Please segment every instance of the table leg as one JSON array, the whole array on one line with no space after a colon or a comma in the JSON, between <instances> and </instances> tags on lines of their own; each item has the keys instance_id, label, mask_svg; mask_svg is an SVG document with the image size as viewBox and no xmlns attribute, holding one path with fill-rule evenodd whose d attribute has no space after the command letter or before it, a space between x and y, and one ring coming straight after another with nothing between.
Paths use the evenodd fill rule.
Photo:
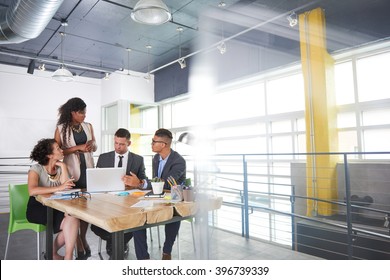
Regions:
<instances>
[{"instance_id":1,"label":"table leg","mask_svg":"<svg viewBox=\"0 0 390 280\"><path fill-rule=\"evenodd\" d=\"M111 234L112 238L112 252L111 259L114 260L123 260L124 258L124 231L120 231L118 232L114 232Z\"/></svg>"},{"instance_id":2,"label":"table leg","mask_svg":"<svg viewBox=\"0 0 390 280\"><path fill-rule=\"evenodd\" d=\"M201 203L199 209L200 209L196 216L196 217L195 221L198 227L198 234L199 232L197 239L199 240L198 244L199 252L199 259L203 260L207 260L210 259L209 248L210 245L209 240L210 236L209 235L209 227L208 214L207 205L205 202Z\"/></svg>"},{"instance_id":3,"label":"table leg","mask_svg":"<svg viewBox=\"0 0 390 280\"><path fill-rule=\"evenodd\" d=\"M53 258L53 210L51 207L47 207L47 216L46 235L46 257L48 260L52 260Z\"/></svg>"}]
</instances>

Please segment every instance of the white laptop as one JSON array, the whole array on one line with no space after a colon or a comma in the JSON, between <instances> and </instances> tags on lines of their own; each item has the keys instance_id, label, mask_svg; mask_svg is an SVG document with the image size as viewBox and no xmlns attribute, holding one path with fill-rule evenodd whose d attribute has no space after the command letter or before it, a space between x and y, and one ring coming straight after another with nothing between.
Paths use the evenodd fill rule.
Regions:
<instances>
[{"instance_id":1,"label":"white laptop","mask_svg":"<svg viewBox=\"0 0 390 280\"><path fill-rule=\"evenodd\" d=\"M121 191L125 191L125 186L121 178L125 175L125 168L87 168L86 172L87 180L87 192L102 192Z\"/></svg>"}]
</instances>

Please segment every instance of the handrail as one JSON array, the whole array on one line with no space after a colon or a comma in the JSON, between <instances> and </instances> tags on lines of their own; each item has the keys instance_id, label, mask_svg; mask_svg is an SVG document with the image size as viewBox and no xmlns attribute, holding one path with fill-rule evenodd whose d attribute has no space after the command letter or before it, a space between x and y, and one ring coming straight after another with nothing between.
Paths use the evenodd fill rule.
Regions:
<instances>
[{"instance_id":1,"label":"handrail","mask_svg":"<svg viewBox=\"0 0 390 280\"><path fill-rule=\"evenodd\" d=\"M354 215L359 209L378 214L369 217L374 223L379 225L381 215L390 216L390 210L383 204L377 204L379 208L360 205L350 200L350 195L346 195L351 190L348 169L351 163L347 161L347 156L354 155L377 155L390 154L390 152L335 152L331 153L291 153L265 154L220 154L210 155L210 162L215 163L216 169L204 170L197 168L196 158L190 158L194 164L194 170L187 170L194 175L195 186L199 186L202 192L220 192L238 202L223 200L223 206L239 208L241 212L242 235L249 239L251 222L248 218L256 211L273 213L291 217L291 235L293 248L295 248L295 229L296 223L293 219L301 219L347 230L348 242L348 252L344 252L349 258L353 257L353 242L357 233L380 238L388 242L390 237L382 232L364 228L355 225ZM338 178L346 186L339 191L339 197L346 196L345 200L339 199L327 199L305 195L300 188L305 187L307 176L302 178L302 185L294 186L293 175L287 172L274 172L272 168L277 167L280 161L282 167L289 166L286 162L298 164L297 174L305 174L305 169L301 169L301 163L306 163L305 159L297 157L310 155L339 155L337 163L342 173ZM343 207L338 209L338 214L342 214L343 220L339 223L318 215L313 218L296 211L298 205L297 201L303 205L305 201L314 201L327 203ZM27 173L20 170L30 165L26 164L27 157L0 157L0 174L6 174L18 176ZM276 197L284 206L290 202L291 211L273 209L271 205ZM213 178L220 181L212 187L206 178ZM290 182L288 181L277 181L278 177L284 180L290 178L291 184L278 182ZM372 164L373 160L355 160L359 163L364 161ZM266 189L261 191L251 190L257 187ZM259 197L259 204L254 200L254 196ZM197 177L201 170L203 177ZM386 230L385 226L377 228ZM382 158L375 162L383 162ZM295 194L295 188L300 191ZM200 180L204 184L201 188ZM378 181L382 184L387 181ZM283 193L278 192L279 188ZM389 163L388 158L385 163ZM229 167L224 170L224 166Z\"/></svg>"},{"instance_id":2,"label":"handrail","mask_svg":"<svg viewBox=\"0 0 390 280\"><path fill-rule=\"evenodd\" d=\"M316 219L315 219L305 216L293 213L290 213L266 207L254 205L247 205L250 207L255 209L259 209L266 210L266 211L289 216L302 219L307 220L318 223L329 225L340 228L347 229L347 226L345 225L340 224L332 222ZM370 235L387 239L390 241L390 235L386 235L379 233L371 231L370 231L356 227L352 227L353 231L364 233L368 235ZM227 205L235 207L241 207L245 205L243 203L229 202L227 202L223 201L221 205Z\"/></svg>"}]
</instances>

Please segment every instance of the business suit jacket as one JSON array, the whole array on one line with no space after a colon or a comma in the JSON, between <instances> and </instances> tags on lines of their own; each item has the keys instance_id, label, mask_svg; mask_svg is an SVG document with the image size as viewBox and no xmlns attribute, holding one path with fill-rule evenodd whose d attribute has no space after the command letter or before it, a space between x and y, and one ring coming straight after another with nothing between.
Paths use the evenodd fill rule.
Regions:
<instances>
[{"instance_id":1,"label":"business suit jacket","mask_svg":"<svg viewBox=\"0 0 390 280\"><path fill-rule=\"evenodd\" d=\"M186 162L184 158L180 154L175 151L171 149L171 153L168 158L163 170L162 171L161 178L165 180L164 189L170 189L170 187L166 180L171 175L176 181L178 185L185 181L186 177ZM160 157L157 153L153 158L152 164L153 172L153 178L157 177Z\"/></svg>"},{"instance_id":2,"label":"business suit jacket","mask_svg":"<svg viewBox=\"0 0 390 280\"><path fill-rule=\"evenodd\" d=\"M128 151L128 160L126 168L126 174L130 176L130 171L137 175L138 178L142 180L146 178L144 162L143 157ZM146 236L146 229L142 232L128 232L124 233L124 244L127 244L132 237L135 236L134 240L136 249L136 254L138 259L142 259L147 258L147 254L145 258L144 247L146 242L144 239L140 239L139 235L141 234ZM115 150L110 152L101 154L98 159L96 167L99 168L106 168L115 167ZM105 240L111 240L111 234L103 229L98 227L94 225L91 225L91 229L95 234L99 236Z\"/></svg>"},{"instance_id":3,"label":"business suit jacket","mask_svg":"<svg viewBox=\"0 0 390 280\"><path fill-rule=\"evenodd\" d=\"M130 171L135 174L136 174L138 178L142 180L146 178L144 161L143 157L133 153L132 152L128 152L128 160L126 168L126 174L130 176ZM96 167L101 168L103 168L114 167L115 161L115 151L111 151L111 152L104 153L99 156Z\"/></svg>"}]
</instances>

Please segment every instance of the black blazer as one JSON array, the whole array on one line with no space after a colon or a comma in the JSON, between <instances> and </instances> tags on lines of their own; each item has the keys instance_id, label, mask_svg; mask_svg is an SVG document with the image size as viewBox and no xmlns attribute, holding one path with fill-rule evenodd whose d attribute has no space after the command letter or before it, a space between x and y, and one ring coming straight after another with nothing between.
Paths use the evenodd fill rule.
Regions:
<instances>
[{"instance_id":1,"label":"black blazer","mask_svg":"<svg viewBox=\"0 0 390 280\"><path fill-rule=\"evenodd\" d=\"M144 160L143 157L138 155L131 152L128 152L128 160L126 170L126 174L130 176L130 171L137 175L138 178L142 180L146 179L145 170ZM115 151L111 151L111 152L101 154L98 159L96 167L101 168L114 167L115 161Z\"/></svg>"},{"instance_id":2,"label":"black blazer","mask_svg":"<svg viewBox=\"0 0 390 280\"><path fill-rule=\"evenodd\" d=\"M161 175L161 178L165 180L164 189L170 189L170 187L166 180L171 175L176 181L178 185L185 181L186 177L186 162L184 158L180 154L175 151L171 149L171 153L168 158ZM160 155L156 154L153 158L152 164L153 172L153 178L157 177L159 164Z\"/></svg>"}]
</instances>

